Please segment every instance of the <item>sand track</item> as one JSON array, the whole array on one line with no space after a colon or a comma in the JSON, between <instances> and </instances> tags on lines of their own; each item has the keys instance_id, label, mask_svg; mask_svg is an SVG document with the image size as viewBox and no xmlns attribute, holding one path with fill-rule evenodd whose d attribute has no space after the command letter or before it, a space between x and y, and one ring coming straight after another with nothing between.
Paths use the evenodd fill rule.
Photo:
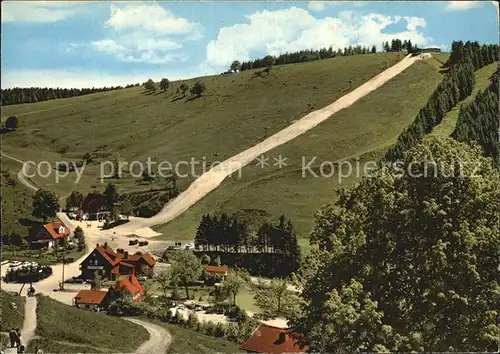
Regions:
<instances>
[{"instance_id":1,"label":"sand track","mask_svg":"<svg viewBox=\"0 0 500 354\"><path fill-rule=\"evenodd\" d=\"M417 61L428 58L431 54L424 54L419 56L413 56L409 55L399 62L324 108L312 112L258 144L226 160L199 177L183 192L173 200L166 204L160 212L151 218L138 218L115 229L120 232L141 234L136 231L152 226L169 222L182 213L220 185L224 179L250 163L261 155L287 142L308 131L329 118L337 112L350 106L358 100L375 90L399 74Z\"/></svg>"}]
</instances>

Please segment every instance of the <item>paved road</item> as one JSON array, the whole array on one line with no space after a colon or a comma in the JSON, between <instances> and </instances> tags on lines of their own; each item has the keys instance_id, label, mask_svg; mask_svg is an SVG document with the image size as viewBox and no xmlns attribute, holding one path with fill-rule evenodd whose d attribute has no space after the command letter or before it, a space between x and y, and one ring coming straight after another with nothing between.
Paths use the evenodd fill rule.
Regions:
<instances>
[{"instance_id":1,"label":"paved road","mask_svg":"<svg viewBox=\"0 0 500 354\"><path fill-rule=\"evenodd\" d=\"M164 327L134 318L124 318L127 320L143 327L147 330L150 335L150 339L142 344L136 351L135 353L139 354L160 353L165 353L170 345L172 338L170 334Z\"/></svg>"},{"instance_id":2,"label":"paved road","mask_svg":"<svg viewBox=\"0 0 500 354\"><path fill-rule=\"evenodd\" d=\"M137 219L118 227L118 231L131 233L135 230L169 222L192 206L222 183L224 179L250 163L263 154L287 142L308 131L329 118L337 112L350 106L358 100L375 90L405 70L417 61L430 57L430 55L414 56L408 55L401 61L384 71L349 93L340 98L328 106L308 114L294 123L256 145L226 160L199 177L183 192L173 200L166 204L158 214L148 219Z\"/></svg>"}]
</instances>

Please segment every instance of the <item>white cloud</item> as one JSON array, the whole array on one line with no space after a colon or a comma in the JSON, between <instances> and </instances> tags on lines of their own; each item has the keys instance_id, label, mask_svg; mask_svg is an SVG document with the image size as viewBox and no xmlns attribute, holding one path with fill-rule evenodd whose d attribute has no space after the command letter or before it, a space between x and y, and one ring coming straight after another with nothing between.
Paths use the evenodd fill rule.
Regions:
<instances>
[{"instance_id":1,"label":"white cloud","mask_svg":"<svg viewBox=\"0 0 500 354\"><path fill-rule=\"evenodd\" d=\"M367 1L310 1L308 5L309 9L316 12L320 12L326 10L326 8L333 6L346 5L351 5L357 7L361 7L367 5Z\"/></svg>"},{"instance_id":2,"label":"white cloud","mask_svg":"<svg viewBox=\"0 0 500 354\"><path fill-rule=\"evenodd\" d=\"M190 35L196 37L202 36L203 27L200 23L192 22L184 18L175 16L168 10L158 5L143 4L139 5L127 5L120 7L112 4L110 8L111 13L110 18L106 21L105 26L112 28L117 31L137 30L146 31L160 35Z\"/></svg>"},{"instance_id":3,"label":"white cloud","mask_svg":"<svg viewBox=\"0 0 500 354\"><path fill-rule=\"evenodd\" d=\"M110 5L110 18L105 22L104 26L113 30L114 39L107 38L91 42L91 47L98 51L114 56L117 60L125 62L140 62L154 64L158 64L176 61L185 62L189 57L183 53L169 53L182 48L182 42L200 38L203 28L199 23L191 22L184 18L176 16L166 9L156 4L137 4L120 6ZM171 36L176 37L174 41Z\"/></svg>"},{"instance_id":4,"label":"white cloud","mask_svg":"<svg viewBox=\"0 0 500 354\"><path fill-rule=\"evenodd\" d=\"M380 49L381 41L390 41L395 38L411 40L415 44L420 46L429 45L433 39L424 35L418 29L426 26L425 19L416 17L388 16L374 13L362 16L352 11L341 11L336 18L328 17L317 19L306 10L293 7L284 10L258 12L247 16L248 23L241 23L221 28L216 39L209 42L207 46L207 63L215 67L225 67L234 60L246 61L253 57L269 54L273 55L306 49L317 49L331 46L337 49L351 45L376 46ZM387 33L386 27L403 20L407 22L406 31Z\"/></svg>"},{"instance_id":5,"label":"white cloud","mask_svg":"<svg viewBox=\"0 0 500 354\"><path fill-rule=\"evenodd\" d=\"M72 88L81 88L125 85L145 82L147 79L152 78L159 81L160 77L167 77L171 80L176 80L196 77L214 73L205 71L200 67L194 67L181 71L165 71L157 70L145 71L123 74L111 74L106 72L75 70L47 70L41 69L17 70L2 72L2 88L23 87L49 87Z\"/></svg>"},{"instance_id":6,"label":"white cloud","mask_svg":"<svg viewBox=\"0 0 500 354\"><path fill-rule=\"evenodd\" d=\"M449 1L446 7L447 10L464 10L476 7L481 5L481 1Z\"/></svg>"},{"instance_id":7,"label":"white cloud","mask_svg":"<svg viewBox=\"0 0 500 354\"><path fill-rule=\"evenodd\" d=\"M2 2L1 21L3 23L15 22L36 23L51 23L69 19L84 9L87 3L83 2L63 2L41 1L34 1L26 2L20 1L18 2Z\"/></svg>"}]
</instances>

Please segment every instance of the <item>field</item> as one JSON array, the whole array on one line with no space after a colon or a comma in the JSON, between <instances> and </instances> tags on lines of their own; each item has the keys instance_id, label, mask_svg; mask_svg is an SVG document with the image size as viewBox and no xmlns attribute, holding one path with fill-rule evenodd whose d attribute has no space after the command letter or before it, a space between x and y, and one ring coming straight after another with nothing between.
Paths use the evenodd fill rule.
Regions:
<instances>
[{"instance_id":1,"label":"field","mask_svg":"<svg viewBox=\"0 0 500 354\"><path fill-rule=\"evenodd\" d=\"M283 145L269 152L266 156L270 157L270 165L264 169L254 165L249 165L243 169L241 178L232 177L186 212L168 224L160 225L154 228L163 234L160 238L169 239L188 239L193 238L201 216L205 213L223 212L265 215L264 221L270 220L276 223L280 214L286 214L293 222L298 236L302 239L301 245L307 247L307 239L313 223L314 212L323 205L330 203L335 199L335 189L341 186L350 187L363 173L363 166L370 161L376 161L386 148L396 141L398 136L406 126L410 124L442 78L440 61L433 58L415 64L378 89L310 131ZM349 167L335 165L332 173L329 169L330 164L325 162L323 178L319 173L318 169L323 161L336 162L350 159L353 173L349 175ZM287 159L287 166L281 169L272 165L280 154ZM315 175L306 169L303 175L303 168L316 156L313 164ZM439 59L444 62L447 54L440 54ZM360 168L356 168L358 158Z\"/></svg>"},{"instance_id":2,"label":"field","mask_svg":"<svg viewBox=\"0 0 500 354\"><path fill-rule=\"evenodd\" d=\"M13 328L22 328L24 319L24 305L25 301L23 297L17 296L7 292L1 290L1 302L2 306L1 311L0 331L4 332L8 331ZM16 309L12 308L11 305L12 301L17 305Z\"/></svg>"},{"instance_id":3,"label":"field","mask_svg":"<svg viewBox=\"0 0 500 354\"><path fill-rule=\"evenodd\" d=\"M40 344L45 352L96 352L131 352L137 348L150 337L148 332L142 327L120 318L108 316L104 314L92 312L68 306L44 296L39 296L37 308L38 323L35 335L41 336L39 340L32 342L29 349Z\"/></svg>"},{"instance_id":4,"label":"field","mask_svg":"<svg viewBox=\"0 0 500 354\"><path fill-rule=\"evenodd\" d=\"M466 105L474 100L476 95L480 91L485 90L490 84L490 79L493 74L498 68L498 63L493 63L476 71L475 76L476 82L475 87L471 95L470 95L456 106L445 116L440 124L435 127L429 135L434 136L450 136L454 130L458 117L460 110L461 105Z\"/></svg>"}]
</instances>

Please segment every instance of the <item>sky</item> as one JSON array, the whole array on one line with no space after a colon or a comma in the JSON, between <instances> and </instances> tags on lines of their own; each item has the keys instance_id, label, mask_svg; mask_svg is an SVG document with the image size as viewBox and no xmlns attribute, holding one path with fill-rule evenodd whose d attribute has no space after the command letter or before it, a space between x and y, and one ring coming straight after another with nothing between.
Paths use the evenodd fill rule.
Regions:
<instances>
[{"instance_id":1,"label":"sky","mask_svg":"<svg viewBox=\"0 0 500 354\"><path fill-rule=\"evenodd\" d=\"M175 80L219 73L226 70L234 59L243 61L259 57L306 49L317 49L331 46L335 49L351 45L376 46L380 49L382 42L395 38L408 39L420 47L436 46L448 51L453 40L471 40L483 43L498 43L499 33L498 8L495 2L486 1L377 2L373 1L301 2L288 1L274 2L187 2L132 1L112 2L1 1L2 61L1 66L2 88L16 87L98 87L143 82L150 78L158 81L163 77Z\"/></svg>"}]
</instances>

